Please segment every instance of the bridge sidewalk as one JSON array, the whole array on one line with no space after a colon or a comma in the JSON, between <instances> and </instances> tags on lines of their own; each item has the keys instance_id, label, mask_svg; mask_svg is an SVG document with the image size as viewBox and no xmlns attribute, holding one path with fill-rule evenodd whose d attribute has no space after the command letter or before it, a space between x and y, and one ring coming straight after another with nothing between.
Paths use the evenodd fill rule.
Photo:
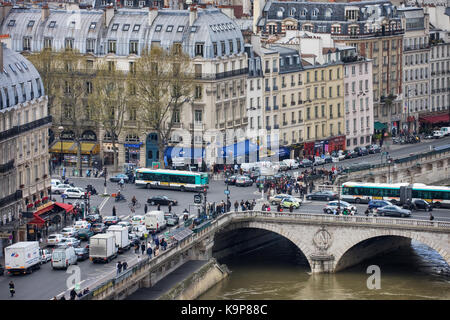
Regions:
<instances>
[{"instance_id":1,"label":"bridge sidewalk","mask_svg":"<svg viewBox=\"0 0 450 320\"><path fill-rule=\"evenodd\" d=\"M159 299L162 295L166 293L175 286L187 278L206 264L209 260L192 260L187 262L172 272L163 279L158 282L153 286L149 288L142 288L137 291L128 297L127 300L155 300Z\"/></svg>"}]
</instances>

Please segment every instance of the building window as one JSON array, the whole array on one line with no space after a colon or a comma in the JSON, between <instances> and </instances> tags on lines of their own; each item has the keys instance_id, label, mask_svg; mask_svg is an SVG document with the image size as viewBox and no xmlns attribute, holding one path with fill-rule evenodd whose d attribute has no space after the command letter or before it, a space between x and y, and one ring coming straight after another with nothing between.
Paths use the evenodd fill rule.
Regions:
<instances>
[{"instance_id":1,"label":"building window","mask_svg":"<svg viewBox=\"0 0 450 320\"><path fill-rule=\"evenodd\" d=\"M134 40L131 40L129 44L129 53L132 54L138 54L138 46L139 42Z\"/></svg>"},{"instance_id":2,"label":"building window","mask_svg":"<svg viewBox=\"0 0 450 320\"><path fill-rule=\"evenodd\" d=\"M94 53L95 51L95 41L97 40L93 39L87 39L86 42L86 52L89 52Z\"/></svg>"},{"instance_id":3,"label":"building window","mask_svg":"<svg viewBox=\"0 0 450 320\"><path fill-rule=\"evenodd\" d=\"M31 51L31 37L24 37L23 40L23 50L26 51Z\"/></svg>"},{"instance_id":4,"label":"building window","mask_svg":"<svg viewBox=\"0 0 450 320\"><path fill-rule=\"evenodd\" d=\"M65 41L65 49L67 50L71 50L73 49L74 39L72 38L66 38Z\"/></svg>"},{"instance_id":5,"label":"building window","mask_svg":"<svg viewBox=\"0 0 450 320\"><path fill-rule=\"evenodd\" d=\"M195 110L194 113L194 118L195 124L201 124L202 122L202 111L200 110Z\"/></svg>"},{"instance_id":6,"label":"building window","mask_svg":"<svg viewBox=\"0 0 450 320\"><path fill-rule=\"evenodd\" d=\"M44 49L47 49L51 50L52 48L52 38L44 38Z\"/></svg>"},{"instance_id":7,"label":"building window","mask_svg":"<svg viewBox=\"0 0 450 320\"><path fill-rule=\"evenodd\" d=\"M203 57L204 44L202 43L196 43L195 46L195 55L197 56L201 56Z\"/></svg>"},{"instance_id":8,"label":"building window","mask_svg":"<svg viewBox=\"0 0 450 320\"><path fill-rule=\"evenodd\" d=\"M109 40L108 43L108 53L114 53L115 55L116 51L116 40Z\"/></svg>"}]
</instances>

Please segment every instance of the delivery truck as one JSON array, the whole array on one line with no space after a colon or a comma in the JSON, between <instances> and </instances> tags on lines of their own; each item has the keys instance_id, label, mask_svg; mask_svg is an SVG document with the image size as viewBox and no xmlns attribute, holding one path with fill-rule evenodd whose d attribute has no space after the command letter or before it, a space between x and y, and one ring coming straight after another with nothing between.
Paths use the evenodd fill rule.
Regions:
<instances>
[{"instance_id":1,"label":"delivery truck","mask_svg":"<svg viewBox=\"0 0 450 320\"><path fill-rule=\"evenodd\" d=\"M40 259L39 242L35 241L27 241L23 242L18 242L4 249L5 257L5 270L10 274L22 274L31 273L35 270L39 269L41 260Z\"/></svg>"},{"instance_id":2,"label":"delivery truck","mask_svg":"<svg viewBox=\"0 0 450 320\"><path fill-rule=\"evenodd\" d=\"M90 238L89 243L89 247L90 251L89 256L91 261L96 262L102 262L107 263L113 259L117 257L118 248L116 242L115 235L112 233L98 234Z\"/></svg>"},{"instance_id":3,"label":"delivery truck","mask_svg":"<svg viewBox=\"0 0 450 320\"><path fill-rule=\"evenodd\" d=\"M108 233L114 234L115 238L115 242L118 248L118 253L122 253L127 250L130 249L130 243L129 236L128 227L119 225L112 225L114 226L110 226L107 230L107 234Z\"/></svg>"},{"instance_id":4,"label":"delivery truck","mask_svg":"<svg viewBox=\"0 0 450 320\"><path fill-rule=\"evenodd\" d=\"M151 232L158 232L166 228L166 221L164 217L164 212L162 211L150 211L149 213L145 214L145 224L147 229Z\"/></svg>"}]
</instances>

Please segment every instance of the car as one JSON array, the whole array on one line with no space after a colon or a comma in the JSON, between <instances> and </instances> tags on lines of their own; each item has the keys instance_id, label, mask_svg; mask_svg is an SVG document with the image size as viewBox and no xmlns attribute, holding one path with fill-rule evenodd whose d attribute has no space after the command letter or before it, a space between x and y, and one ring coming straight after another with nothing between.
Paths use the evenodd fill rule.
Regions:
<instances>
[{"instance_id":1,"label":"car","mask_svg":"<svg viewBox=\"0 0 450 320\"><path fill-rule=\"evenodd\" d=\"M52 255L50 250L46 249L40 249L40 257L41 263L46 263L50 261L51 261Z\"/></svg>"},{"instance_id":2,"label":"car","mask_svg":"<svg viewBox=\"0 0 450 320\"><path fill-rule=\"evenodd\" d=\"M91 214L86 216L85 220L90 223L98 223L102 222L102 216L98 214Z\"/></svg>"},{"instance_id":3,"label":"car","mask_svg":"<svg viewBox=\"0 0 450 320\"><path fill-rule=\"evenodd\" d=\"M282 171L286 171L290 170L290 166L283 162L280 162L279 165L279 170Z\"/></svg>"},{"instance_id":4,"label":"car","mask_svg":"<svg viewBox=\"0 0 450 320\"><path fill-rule=\"evenodd\" d=\"M283 162L284 163L289 166L290 169L298 169L299 167L299 162L298 164L297 160L293 159L287 159L283 160Z\"/></svg>"},{"instance_id":5,"label":"car","mask_svg":"<svg viewBox=\"0 0 450 320\"><path fill-rule=\"evenodd\" d=\"M434 139L433 135L431 134L426 134L424 137L424 139Z\"/></svg>"},{"instance_id":6,"label":"car","mask_svg":"<svg viewBox=\"0 0 450 320\"><path fill-rule=\"evenodd\" d=\"M174 213L164 213L164 218L166 221L168 226L173 226L178 225L179 221L179 216Z\"/></svg>"},{"instance_id":7,"label":"car","mask_svg":"<svg viewBox=\"0 0 450 320\"><path fill-rule=\"evenodd\" d=\"M313 166L313 162L311 160L307 159L303 159L299 164L299 168L300 167L304 168L311 167Z\"/></svg>"},{"instance_id":8,"label":"car","mask_svg":"<svg viewBox=\"0 0 450 320\"><path fill-rule=\"evenodd\" d=\"M120 182L121 179L123 179L125 183L128 183L129 181L129 177L125 174L117 174L114 176L110 177L109 181L110 180L112 182Z\"/></svg>"},{"instance_id":9,"label":"car","mask_svg":"<svg viewBox=\"0 0 450 320\"><path fill-rule=\"evenodd\" d=\"M324 158L325 163L332 163L333 161L333 160L332 156L328 155L327 154Z\"/></svg>"},{"instance_id":10,"label":"car","mask_svg":"<svg viewBox=\"0 0 450 320\"><path fill-rule=\"evenodd\" d=\"M301 203L295 200L295 198L289 197L282 199L280 203L281 207L286 208L290 208L290 207L292 204L294 208L297 209L300 207Z\"/></svg>"},{"instance_id":11,"label":"car","mask_svg":"<svg viewBox=\"0 0 450 320\"><path fill-rule=\"evenodd\" d=\"M129 233L128 236L128 238L130 242L130 246L133 247L137 245L140 245L140 240L143 240L144 238L145 237L141 237L135 233Z\"/></svg>"},{"instance_id":12,"label":"car","mask_svg":"<svg viewBox=\"0 0 450 320\"><path fill-rule=\"evenodd\" d=\"M443 132L439 130L435 130L434 132L433 130L433 137L434 139L438 139L444 137L444 133Z\"/></svg>"},{"instance_id":13,"label":"car","mask_svg":"<svg viewBox=\"0 0 450 320\"><path fill-rule=\"evenodd\" d=\"M253 185L253 180L245 176L240 176L236 178L235 186L249 186Z\"/></svg>"},{"instance_id":14,"label":"car","mask_svg":"<svg viewBox=\"0 0 450 320\"><path fill-rule=\"evenodd\" d=\"M368 150L364 147L355 147L353 151L359 155L357 156L364 156L369 154Z\"/></svg>"},{"instance_id":15,"label":"car","mask_svg":"<svg viewBox=\"0 0 450 320\"><path fill-rule=\"evenodd\" d=\"M422 199L416 199L412 201L411 204L407 205L405 209L405 205L403 209L418 210L432 211L432 205L426 201Z\"/></svg>"},{"instance_id":16,"label":"car","mask_svg":"<svg viewBox=\"0 0 450 320\"><path fill-rule=\"evenodd\" d=\"M324 158L320 157L321 156L316 156L315 158L314 156L314 161L313 165L316 166L325 164L325 162Z\"/></svg>"},{"instance_id":17,"label":"car","mask_svg":"<svg viewBox=\"0 0 450 320\"><path fill-rule=\"evenodd\" d=\"M95 234L99 233L103 233L106 232L107 228L107 226L105 224L101 223L94 223L91 228L94 233Z\"/></svg>"},{"instance_id":18,"label":"car","mask_svg":"<svg viewBox=\"0 0 450 320\"><path fill-rule=\"evenodd\" d=\"M54 194L61 194L67 189L72 188L73 187L68 184L60 184L52 186L51 187L51 192Z\"/></svg>"},{"instance_id":19,"label":"car","mask_svg":"<svg viewBox=\"0 0 450 320\"><path fill-rule=\"evenodd\" d=\"M354 158L359 157L359 153L353 150L354 151L350 150L345 150L344 153L345 159L350 159Z\"/></svg>"},{"instance_id":20,"label":"car","mask_svg":"<svg viewBox=\"0 0 450 320\"><path fill-rule=\"evenodd\" d=\"M121 221L116 225L120 225L128 228L128 231L131 232L132 226L132 224L128 221Z\"/></svg>"},{"instance_id":21,"label":"car","mask_svg":"<svg viewBox=\"0 0 450 320\"><path fill-rule=\"evenodd\" d=\"M145 225L134 225L132 226L132 230L131 232L137 235L140 239L144 239L146 234L148 237L148 231Z\"/></svg>"},{"instance_id":22,"label":"car","mask_svg":"<svg viewBox=\"0 0 450 320\"><path fill-rule=\"evenodd\" d=\"M287 194L276 194L273 196L269 197L269 201L270 203L275 205L279 203L284 199L288 197L291 197Z\"/></svg>"},{"instance_id":23,"label":"car","mask_svg":"<svg viewBox=\"0 0 450 320\"><path fill-rule=\"evenodd\" d=\"M235 175L231 175L233 176L226 177L224 181L224 183L230 185L234 185L236 181L236 177L238 176Z\"/></svg>"},{"instance_id":24,"label":"car","mask_svg":"<svg viewBox=\"0 0 450 320\"><path fill-rule=\"evenodd\" d=\"M78 230L72 227L66 227L61 230L61 233L64 237L68 238L69 237L73 237L77 238L78 236Z\"/></svg>"},{"instance_id":25,"label":"car","mask_svg":"<svg viewBox=\"0 0 450 320\"><path fill-rule=\"evenodd\" d=\"M79 229L78 232L78 239L83 240L89 241L90 237L95 235L94 231L91 229Z\"/></svg>"},{"instance_id":26,"label":"car","mask_svg":"<svg viewBox=\"0 0 450 320\"><path fill-rule=\"evenodd\" d=\"M47 245L50 246L54 246L61 242L64 237L62 234L50 234L47 239Z\"/></svg>"},{"instance_id":27,"label":"car","mask_svg":"<svg viewBox=\"0 0 450 320\"><path fill-rule=\"evenodd\" d=\"M374 144L370 145L366 146L366 147L371 154L379 153L381 152L381 148L377 144Z\"/></svg>"},{"instance_id":28,"label":"car","mask_svg":"<svg viewBox=\"0 0 450 320\"><path fill-rule=\"evenodd\" d=\"M309 200L316 200L329 201L337 199L338 196L337 195L335 192L323 190L324 191L317 191L306 195L306 199Z\"/></svg>"},{"instance_id":29,"label":"car","mask_svg":"<svg viewBox=\"0 0 450 320\"><path fill-rule=\"evenodd\" d=\"M51 179L51 186L56 186L63 183L62 182L62 181L58 179Z\"/></svg>"},{"instance_id":30,"label":"car","mask_svg":"<svg viewBox=\"0 0 450 320\"><path fill-rule=\"evenodd\" d=\"M87 248L75 248L75 252L78 261L83 261L89 259L89 249Z\"/></svg>"},{"instance_id":31,"label":"car","mask_svg":"<svg viewBox=\"0 0 450 320\"><path fill-rule=\"evenodd\" d=\"M148 198L147 203L151 204L152 205L169 205L169 204L173 206L178 205L178 201L174 199L168 197L164 195L158 195L150 198Z\"/></svg>"},{"instance_id":32,"label":"car","mask_svg":"<svg viewBox=\"0 0 450 320\"><path fill-rule=\"evenodd\" d=\"M76 229L88 229L92 226L91 225L88 221L82 220L78 220L80 221L76 221L73 227Z\"/></svg>"},{"instance_id":33,"label":"car","mask_svg":"<svg viewBox=\"0 0 450 320\"><path fill-rule=\"evenodd\" d=\"M251 179L251 180L255 182L260 175L260 171L258 170L254 170L256 171L252 171L244 174L246 176Z\"/></svg>"},{"instance_id":34,"label":"car","mask_svg":"<svg viewBox=\"0 0 450 320\"><path fill-rule=\"evenodd\" d=\"M133 226L140 225L145 225L145 217L141 215L136 215L132 217L131 217L130 221Z\"/></svg>"},{"instance_id":35,"label":"car","mask_svg":"<svg viewBox=\"0 0 450 320\"><path fill-rule=\"evenodd\" d=\"M344 209L346 209L355 214L357 213L357 208L349 203L345 201L338 201L334 200L336 201L330 201L323 209L324 213L331 214L333 214L338 207L341 213Z\"/></svg>"},{"instance_id":36,"label":"car","mask_svg":"<svg viewBox=\"0 0 450 320\"><path fill-rule=\"evenodd\" d=\"M107 216L103 218L103 222L106 226L117 225L120 220L121 219L116 216Z\"/></svg>"},{"instance_id":37,"label":"car","mask_svg":"<svg viewBox=\"0 0 450 320\"><path fill-rule=\"evenodd\" d=\"M58 247L71 246L75 248L75 247L79 247L81 241L77 239L72 237L67 237L69 238L64 238L55 246Z\"/></svg>"},{"instance_id":38,"label":"car","mask_svg":"<svg viewBox=\"0 0 450 320\"><path fill-rule=\"evenodd\" d=\"M394 204L389 201L385 200L370 200L368 204L368 209L374 209L382 207L389 205L393 205Z\"/></svg>"},{"instance_id":39,"label":"car","mask_svg":"<svg viewBox=\"0 0 450 320\"><path fill-rule=\"evenodd\" d=\"M404 209L398 206L394 205L389 205L377 209L376 214L376 215L385 216L391 216L406 217L410 217L411 215L411 211L407 209Z\"/></svg>"}]
</instances>

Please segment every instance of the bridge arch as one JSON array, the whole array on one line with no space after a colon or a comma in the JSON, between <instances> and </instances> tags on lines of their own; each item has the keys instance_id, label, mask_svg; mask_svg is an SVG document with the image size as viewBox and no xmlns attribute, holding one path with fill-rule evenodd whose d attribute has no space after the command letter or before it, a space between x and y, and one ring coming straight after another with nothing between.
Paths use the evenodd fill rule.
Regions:
<instances>
[{"instance_id":1,"label":"bridge arch","mask_svg":"<svg viewBox=\"0 0 450 320\"><path fill-rule=\"evenodd\" d=\"M409 240L415 240L428 246L437 252L446 262L450 267L450 250L443 245L448 244L450 240L448 234L426 236L420 232L414 232L406 230L392 230L378 229L373 232L356 233L349 241L345 241L342 245L335 249L333 253L335 258L335 273L350 266L343 265L343 257L358 245L367 240L368 240L380 237L384 237L405 238Z\"/></svg>"},{"instance_id":2,"label":"bridge arch","mask_svg":"<svg viewBox=\"0 0 450 320\"><path fill-rule=\"evenodd\" d=\"M294 244L301 252L305 257L308 262L310 269L313 264L310 257L313 253L311 244L310 245L302 239L301 234L292 232L284 228L280 225L275 223L267 223L256 221L246 221L244 222L233 222L226 227L217 232L215 235L216 236L223 233L245 228L250 229L259 229L272 232L281 236L285 238Z\"/></svg>"}]
</instances>

